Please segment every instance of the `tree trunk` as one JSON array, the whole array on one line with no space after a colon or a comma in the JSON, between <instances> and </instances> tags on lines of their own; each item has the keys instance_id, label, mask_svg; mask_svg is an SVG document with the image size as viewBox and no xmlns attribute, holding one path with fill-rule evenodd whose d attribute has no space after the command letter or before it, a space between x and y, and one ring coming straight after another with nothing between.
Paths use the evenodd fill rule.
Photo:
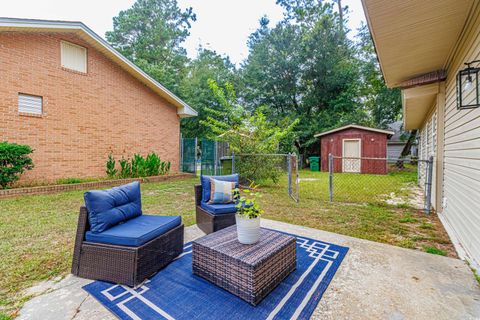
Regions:
<instances>
[{"instance_id":1,"label":"tree trunk","mask_svg":"<svg viewBox=\"0 0 480 320\"><path fill-rule=\"evenodd\" d=\"M344 32L344 28L343 11L342 5L341 1L343 0L337 0L338 10L339 14L340 28L340 34L343 38Z\"/></svg>"},{"instance_id":2,"label":"tree trunk","mask_svg":"<svg viewBox=\"0 0 480 320\"><path fill-rule=\"evenodd\" d=\"M405 145L403 149L397 162L396 161L396 166L401 169L405 168L404 167L404 158L411 154L411 148L415 140L417 134L417 130L412 130L406 144Z\"/></svg>"}]
</instances>

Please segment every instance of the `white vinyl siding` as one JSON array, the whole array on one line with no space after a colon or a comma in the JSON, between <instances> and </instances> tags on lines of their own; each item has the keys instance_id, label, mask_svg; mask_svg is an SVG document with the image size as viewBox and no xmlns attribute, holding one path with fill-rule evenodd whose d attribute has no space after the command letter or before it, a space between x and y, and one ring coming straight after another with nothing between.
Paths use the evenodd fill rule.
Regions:
<instances>
[{"instance_id":1,"label":"white vinyl siding","mask_svg":"<svg viewBox=\"0 0 480 320\"><path fill-rule=\"evenodd\" d=\"M443 210L442 218L446 221L470 259L480 266L480 139L480 108L461 110L457 110L456 80L455 76L460 69L464 68L464 62L480 59L480 25L477 21L471 33L470 43L462 45L452 66L448 72L449 76L446 85L445 128L444 157L444 176L443 193L446 205Z\"/></svg>"},{"instance_id":2,"label":"white vinyl siding","mask_svg":"<svg viewBox=\"0 0 480 320\"><path fill-rule=\"evenodd\" d=\"M18 111L21 113L38 114L42 114L42 110L43 100L41 96L28 95L26 94L19 93L18 96Z\"/></svg>"},{"instance_id":3,"label":"white vinyl siding","mask_svg":"<svg viewBox=\"0 0 480 320\"><path fill-rule=\"evenodd\" d=\"M427 120L423 126L419 131L419 143L420 147L419 154L419 160L428 160L433 157L432 179L431 194L431 203L433 208L435 208L436 198L436 163L435 159L436 153L437 126L436 111L436 105L434 108L435 111L427 118ZM422 161L419 166L419 185L424 189L427 176L427 163Z\"/></svg>"},{"instance_id":4,"label":"white vinyl siding","mask_svg":"<svg viewBox=\"0 0 480 320\"><path fill-rule=\"evenodd\" d=\"M87 71L87 49L83 47L65 41L61 41L61 66L68 69L84 73L88 72Z\"/></svg>"}]
</instances>

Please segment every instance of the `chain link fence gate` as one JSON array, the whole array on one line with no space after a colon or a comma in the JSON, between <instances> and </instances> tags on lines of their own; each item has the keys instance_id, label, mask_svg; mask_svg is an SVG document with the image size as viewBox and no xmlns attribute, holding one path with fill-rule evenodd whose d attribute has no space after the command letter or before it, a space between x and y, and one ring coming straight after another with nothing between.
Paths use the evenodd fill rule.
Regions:
<instances>
[{"instance_id":1,"label":"chain link fence gate","mask_svg":"<svg viewBox=\"0 0 480 320\"><path fill-rule=\"evenodd\" d=\"M216 141L212 140L202 139L201 144L201 175L216 175L217 171L217 158L216 145Z\"/></svg>"},{"instance_id":2,"label":"chain link fence gate","mask_svg":"<svg viewBox=\"0 0 480 320\"><path fill-rule=\"evenodd\" d=\"M426 214L429 214L431 210L433 173L433 155L426 160L419 158L417 165L417 183L419 186L423 186L425 197L425 201L424 210Z\"/></svg>"},{"instance_id":3,"label":"chain link fence gate","mask_svg":"<svg viewBox=\"0 0 480 320\"><path fill-rule=\"evenodd\" d=\"M204 139L199 141L195 138L183 138L181 141L181 171L197 174L206 175L226 175L234 173L238 173L241 179L246 183L251 181L254 176L257 184L262 184L266 180L271 179L281 187L285 187L289 196L298 204L299 198L299 162L297 154L233 154L230 149L227 142Z\"/></svg>"},{"instance_id":4,"label":"chain link fence gate","mask_svg":"<svg viewBox=\"0 0 480 320\"><path fill-rule=\"evenodd\" d=\"M196 174L197 170L197 138L182 138L180 148L181 148L180 153L180 170L183 172L192 173Z\"/></svg>"},{"instance_id":5,"label":"chain link fence gate","mask_svg":"<svg viewBox=\"0 0 480 320\"><path fill-rule=\"evenodd\" d=\"M431 203L433 158L426 160L419 160L417 165L413 160L405 159L354 157L339 157L329 154L328 163L321 166L322 170L328 172L328 197L331 202L358 203L372 203L396 205L409 205L421 207L426 214L430 213ZM419 185L423 188L423 192L415 192Z\"/></svg>"}]
</instances>

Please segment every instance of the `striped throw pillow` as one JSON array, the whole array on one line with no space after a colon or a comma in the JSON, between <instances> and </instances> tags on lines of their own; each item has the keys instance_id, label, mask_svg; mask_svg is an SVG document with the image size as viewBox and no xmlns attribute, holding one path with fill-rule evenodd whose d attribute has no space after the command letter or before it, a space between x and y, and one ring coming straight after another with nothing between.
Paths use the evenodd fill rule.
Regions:
<instances>
[{"instance_id":1,"label":"striped throw pillow","mask_svg":"<svg viewBox=\"0 0 480 320\"><path fill-rule=\"evenodd\" d=\"M232 203L233 201L234 191L236 184L235 182L226 181L222 181L211 178L210 177L211 189L210 199L209 204L219 204Z\"/></svg>"}]
</instances>

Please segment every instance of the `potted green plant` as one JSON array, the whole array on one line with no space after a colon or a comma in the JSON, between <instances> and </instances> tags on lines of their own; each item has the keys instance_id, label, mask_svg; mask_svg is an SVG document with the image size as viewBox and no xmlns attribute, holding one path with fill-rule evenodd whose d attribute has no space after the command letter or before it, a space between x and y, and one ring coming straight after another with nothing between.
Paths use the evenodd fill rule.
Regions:
<instances>
[{"instance_id":1,"label":"potted green plant","mask_svg":"<svg viewBox=\"0 0 480 320\"><path fill-rule=\"evenodd\" d=\"M253 244L259 241L260 235L260 217L264 212L260 207L256 199L261 197L261 195L257 190L257 186L252 183L249 188L241 190L237 188L235 191L235 197L237 201L236 209L237 207L236 221L238 241L243 244Z\"/></svg>"}]
</instances>

